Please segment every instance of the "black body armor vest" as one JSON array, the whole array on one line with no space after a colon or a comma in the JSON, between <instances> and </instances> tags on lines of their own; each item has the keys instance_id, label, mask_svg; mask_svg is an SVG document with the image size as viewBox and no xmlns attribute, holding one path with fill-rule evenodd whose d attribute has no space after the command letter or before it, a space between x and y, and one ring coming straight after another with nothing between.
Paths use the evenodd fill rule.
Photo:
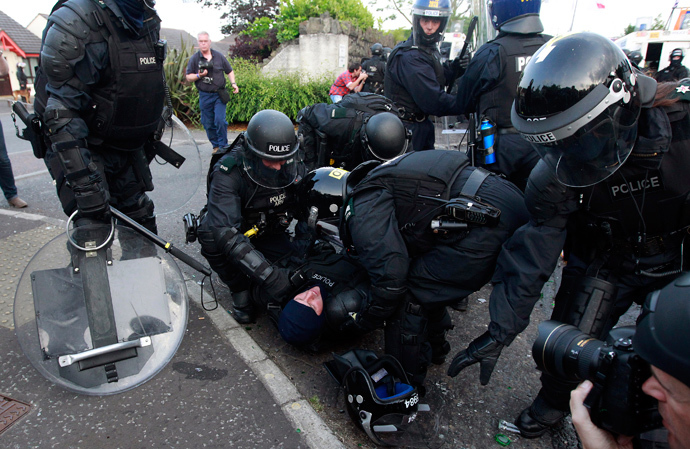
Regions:
<instances>
[{"instance_id":1,"label":"black body armor vest","mask_svg":"<svg viewBox=\"0 0 690 449\"><path fill-rule=\"evenodd\" d=\"M378 56L374 56L366 61L362 64L362 70L366 72L368 76L363 87L362 91L379 94L383 95L383 88L385 76L385 71L386 63Z\"/></svg>"},{"instance_id":2,"label":"black body armor vest","mask_svg":"<svg viewBox=\"0 0 690 449\"><path fill-rule=\"evenodd\" d=\"M512 128L510 113L521 73L533 54L551 38L540 34L523 35L522 34L504 34L491 42L500 45L506 53L507 57L504 70L505 74L494 88L480 96L477 110L481 116L487 116L500 128Z\"/></svg>"},{"instance_id":3,"label":"black body armor vest","mask_svg":"<svg viewBox=\"0 0 690 449\"><path fill-rule=\"evenodd\" d=\"M441 87L445 87L446 83L443 67L439 59L440 55L438 51L435 47L430 47L414 46L411 39L395 47L389 56L388 61L388 65L400 53L414 50L418 50L421 55L428 60L434 69L437 81ZM424 112L417 106L409 92L400 84L394 82L391 78L389 67L386 68L384 87L386 97L394 101L396 105L402 108L407 112L416 115L423 116Z\"/></svg>"},{"instance_id":4,"label":"black body armor vest","mask_svg":"<svg viewBox=\"0 0 690 449\"><path fill-rule=\"evenodd\" d=\"M160 20L153 12L147 15L142 28L136 36L126 30L118 17L103 4L90 0L81 0L74 4L76 15L88 25L94 18L99 27L84 35L82 45L106 41L108 45L109 66L102 71L101 80L89 89L93 104L88 113L81 115L89 128L89 143L99 145L105 142L110 146L122 149L139 148L157 128L160 121L166 95L163 68L162 49L156 52L160 29ZM41 79L45 74L39 74L37 78L37 112L42 113L46 103L45 81ZM76 79L66 83L78 87L82 84ZM63 5L52 14L64 15L60 9L67 7ZM65 12L65 17L73 17L75 13ZM55 23L50 21L46 29Z\"/></svg>"},{"instance_id":5,"label":"black body armor vest","mask_svg":"<svg viewBox=\"0 0 690 449\"><path fill-rule=\"evenodd\" d=\"M460 152L438 150L425 152L423 157L418 153L409 153L377 167L359 184L353 190L349 198L353 198L359 193L370 189L383 188L391 192L395 202L396 216L401 234L411 254L419 254L427 251L437 244L437 238L432 232L430 227L431 221L443 212L442 202L421 198L424 196L447 200L450 196L450 191L454 181L465 167L469 166L469 161L465 154ZM408 159L410 154L418 154L411 163Z\"/></svg>"},{"instance_id":6,"label":"black body armor vest","mask_svg":"<svg viewBox=\"0 0 690 449\"><path fill-rule=\"evenodd\" d=\"M690 177L687 172L690 167L690 103L679 102L667 108L644 109L640 118L640 129L648 121L652 129L656 126L667 127L667 123L663 115L669 115L671 139L670 146L657 147L656 151L663 154L659 164L649 164L655 153L639 151L638 147L654 141L654 136L638 136L638 141L626 163L608 179L583 191L582 203L577 222L578 229L588 230L574 235L573 253L578 253L578 248L600 249L611 249L618 253L632 254L636 257L653 256L664 252L671 247L680 243L690 223ZM668 129L662 129L662 133L668 134ZM597 248L593 248L595 241Z\"/></svg>"}]
</instances>

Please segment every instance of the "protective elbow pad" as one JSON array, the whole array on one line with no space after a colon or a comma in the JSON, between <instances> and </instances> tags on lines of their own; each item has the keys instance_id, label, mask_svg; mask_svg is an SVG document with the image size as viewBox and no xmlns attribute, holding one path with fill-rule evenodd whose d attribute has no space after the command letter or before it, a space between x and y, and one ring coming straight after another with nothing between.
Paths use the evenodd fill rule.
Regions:
<instances>
[{"instance_id":1,"label":"protective elbow pad","mask_svg":"<svg viewBox=\"0 0 690 449\"><path fill-rule=\"evenodd\" d=\"M243 274L247 275L251 280L260 284L264 282L273 271L273 267L260 252L256 250L246 237L233 228L213 229L214 239L218 244L223 254L234 263L238 265Z\"/></svg>"},{"instance_id":2,"label":"protective elbow pad","mask_svg":"<svg viewBox=\"0 0 690 449\"><path fill-rule=\"evenodd\" d=\"M372 285L370 288L370 294L371 298L368 306L367 313L371 315L384 319L390 317L403 302L407 293L407 287L381 287Z\"/></svg>"}]
</instances>

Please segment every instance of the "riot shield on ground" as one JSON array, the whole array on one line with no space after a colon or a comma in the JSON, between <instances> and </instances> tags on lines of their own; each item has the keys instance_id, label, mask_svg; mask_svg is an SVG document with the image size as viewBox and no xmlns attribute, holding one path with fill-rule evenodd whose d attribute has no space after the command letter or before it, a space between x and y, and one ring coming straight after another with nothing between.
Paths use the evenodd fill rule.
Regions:
<instances>
[{"instance_id":1,"label":"riot shield on ground","mask_svg":"<svg viewBox=\"0 0 690 449\"><path fill-rule=\"evenodd\" d=\"M162 156L156 156L149 165L153 178L154 190L147 194L154 201L156 214L161 215L174 212L185 206L194 195L202 182L202 169L200 153L196 142L188 129L174 114L166 123L160 142L171 149L183 158L183 162L178 167L176 163L179 159L175 157L170 160L174 162L167 162ZM172 196L170 192L176 192Z\"/></svg>"},{"instance_id":2,"label":"riot shield on ground","mask_svg":"<svg viewBox=\"0 0 690 449\"><path fill-rule=\"evenodd\" d=\"M92 225L77 228L59 236L47 243L30 261L20 280L14 302L14 317L16 332L21 348L36 369L49 380L68 390L89 395L109 395L129 390L151 379L170 361L180 344L185 332L188 313L188 296L182 273L170 255L131 229L119 226Z\"/></svg>"}]
</instances>

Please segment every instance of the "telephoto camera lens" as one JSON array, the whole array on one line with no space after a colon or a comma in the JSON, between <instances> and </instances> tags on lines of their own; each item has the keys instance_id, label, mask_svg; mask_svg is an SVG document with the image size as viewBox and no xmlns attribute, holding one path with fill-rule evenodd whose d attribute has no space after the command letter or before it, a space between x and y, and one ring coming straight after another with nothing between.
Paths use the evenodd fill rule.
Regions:
<instances>
[{"instance_id":1,"label":"telephoto camera lens","mask_svg":"<svg viewBox=\"0 0 690 449\"><path fill-rule=\"evenodd\" d=\"M595 374L599 366L601 349L605 342L595 339L579 330L577 327L552 320L547 320L538 325L538 335L533 345L533 357L539 369L556 377L566 380L580 381L588 379Z\"/></svg>"}]
</instances>

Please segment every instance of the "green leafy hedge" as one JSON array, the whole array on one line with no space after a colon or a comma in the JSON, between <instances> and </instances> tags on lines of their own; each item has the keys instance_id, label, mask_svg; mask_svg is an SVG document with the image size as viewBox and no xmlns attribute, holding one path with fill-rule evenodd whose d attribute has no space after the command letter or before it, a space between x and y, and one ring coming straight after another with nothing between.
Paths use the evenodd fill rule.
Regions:
<instances>
[{"instance_id":1,"label":"green leafy hedge","mask_svg":"<svg viewBox=\"0 0 690 449\"><path fill-rule=\"evenodd\" d=\"M232 87L228 84L227 88L232 97L226 108L226 115L228 123L248 122L255 113L264 109L274 109L284 113L294 121L297 114L303 107L316 103L326 103L330 101L328 92L333 80L328 75L319 79L301 80L298 74L288 74L280 76L270 76L262 74L259 66L243 59L230 59L240 91L239 94L232 94ZM186 66L193 49L183 46L180 51L172 50L166 59L165 70L174 110L179 118L196 126L200 126L200 115L197 89L193 84L184 82Z\"/></svg>"}]
</instances>

